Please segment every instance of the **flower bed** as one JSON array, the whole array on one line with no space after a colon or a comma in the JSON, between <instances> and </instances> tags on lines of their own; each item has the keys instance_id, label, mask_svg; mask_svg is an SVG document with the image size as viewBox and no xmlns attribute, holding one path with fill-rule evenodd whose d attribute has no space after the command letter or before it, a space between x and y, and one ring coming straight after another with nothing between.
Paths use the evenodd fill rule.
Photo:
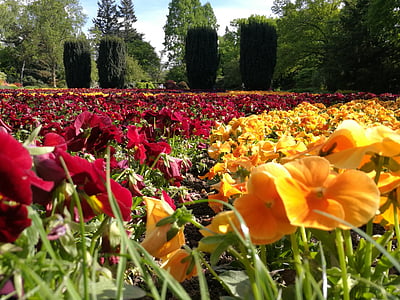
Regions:
<instances>
[{"instance_id":1,"label":"flower bed","mask_svg":"<svg viewBox=\"0 0 400 300\"><path fill-rule=\"evenodd\" d=\"M0 284L4 293L36 299L67 296L72 298L115 297L141 298L148 294L155 298L172 297L183 299L195 298L181 282L199 284L198 290L204 298L209 294L210 276L222 286L212 296L252 297L256 299L297 298L359 299L367 297L390 299L400 295L398 287L399 255L396 238L399 234L397 189L400 185L400 148L398 96L389 94L307 94L260 92L187 93L144 90L91 90L0 90L0 155L4 163L0 166ZM199 221L189 209L203 203L211 207L216 216L207 222ZM204 192L187 186L189 175L202 178ZM186 230L191 225L198 232L196 244L190 249ZM298 280L284 278L292 270ZM357 245L350 236L357 232ZM378 227L384 230L372 238Z\"/></svg>"}]
</instances>

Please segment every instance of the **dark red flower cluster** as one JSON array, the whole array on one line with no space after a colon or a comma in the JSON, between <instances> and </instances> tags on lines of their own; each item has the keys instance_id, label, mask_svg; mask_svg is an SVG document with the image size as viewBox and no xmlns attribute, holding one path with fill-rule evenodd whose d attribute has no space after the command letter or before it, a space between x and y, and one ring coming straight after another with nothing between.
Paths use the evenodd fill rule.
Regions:
<instances>
[{"instance_id":1,"label":"dark red flower cluster","mask_svg":"<svg viewBox=\"0 0 400 300\"><path fill-rule=\"evenodd\" d=\"M82 208L85 222L89 220L101 213L114 217L114 216L107 193L106 183L105 164L104 159L97 159L92 162L78 156L73 156L65 151L66 142L62 137L55 134L50 133L45 136L44 142L44 146L55 146L55 150L51 153L40 155L35 158L35 167L38 175L47 180L53 181L56 187L67 180L67 177L62 162L63 161L77 191ZM122 216L125 221L129 221L131 218L132 195L130 191L111 179L110 184L111 190L119 206ZM35 197L35 202L43 205L52 210L52 200L50 192L47 196L39 192L37 197ZM73 213L75 221L79 221L79 217L76 210L76 205L73 201L73 197L66 197L65 202L62 206L73 207Z\"/></svg>"},{"instance_id":2,"label":"dark red flower cluster","mask_svg":"<svg viewBox=\"0 0 400 300\"><path fill-rule=\"evenodd\" d=\"M15 241L22 231L31 225L31 221L28 217L28 211L27 206L32 203L32 186L48 191L53 187L53 183L44 181L40 178L31 170L32 166L32 159L27 149L10 135L6 132L0 131L0 188L0 242L11 242Z\"/></svg>"}]
</instances>

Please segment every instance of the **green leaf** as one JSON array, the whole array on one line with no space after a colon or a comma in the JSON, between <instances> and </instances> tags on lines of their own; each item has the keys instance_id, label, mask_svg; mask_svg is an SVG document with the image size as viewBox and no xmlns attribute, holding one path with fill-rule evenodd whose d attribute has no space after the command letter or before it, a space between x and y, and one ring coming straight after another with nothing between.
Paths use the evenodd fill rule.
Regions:
<instances>
[{"instance_id":1,"label":"green leaf","mask_svg":"<svg viewBox=\"0 0 400 300\"><path fill-rule=\"evenodd\" d=\"M49 153L53 152L54 148L55 147L27 147L28 152L29 150L30 155L40 155Z\"/></svg>"},{"instance_id":2,"label":"green leaf","mask_svg":"<svg viewBox=\"0 0 400 300\"><path fill-rule=\"evenodd\" d=\"M23 146L29 150L29 146L32 145L39 134L41 129L41 125L38 126L38 127L34 129L28 138L28 139L24 141Z\"/></svg>"},{"instance_id":3,"label":"green leaf","mask_svg":"<svg viewBox=\"0 0 400 300\"><path fill-rule=\"evenodd\" d=\"M114 281L100 276L100 281L91 284L91 293L94 298L95 293L97 300L105 300L114 299L117 292L117 289ZM130 285L125 284L123 288L123 299L138 299L146 296L146 292L138 287Z\"/></svg>"},{"instance_id":4,"label":"green leaf","mask_svg":"<svg viewBox=\"0 0 400 300\"><path fill-rule=\"evenodd\" d=\"M249 278L245 271L242 271L230 270L223 273L219 276L222 281L228 286L233 295L240 298L241 299L250 299L248 300L254 299Z\"/></svg>"}]
</instances>

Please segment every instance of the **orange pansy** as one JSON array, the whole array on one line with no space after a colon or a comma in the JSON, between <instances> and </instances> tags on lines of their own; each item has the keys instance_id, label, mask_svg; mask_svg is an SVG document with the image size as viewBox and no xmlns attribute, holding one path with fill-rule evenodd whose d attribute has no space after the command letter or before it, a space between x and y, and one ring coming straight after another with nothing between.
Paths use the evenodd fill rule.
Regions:
<instances>
[{"instance_id":1,"label":"orange pansy","mask_svg":"<svg viewBox=\"0 0 400 300\"><path fill-rule=\"evenodd\" d=\"M390 172L391 173L381 173L379 176L378 187L381 194L385 194L388 193L393 190L399 186L400 186L400 177L398 174ZM371 178L374 178L376 173L374 172L369 173L369 174Z\"/></svg>"},{"instance_id":2,"label":"orange pansy","mask_svg":"<svg viewBox=\"0 0 400 300\"><path fill-rule=\"evenodd\" d=\"M173 225L169 224L166 224L162 226L155 226L160 220L173 214L173 210L165 201L149 197L143 197L146 204L147 212L146 231L145 238L141 244L153 257L161 258L178 249L185 243L183 228L181 228L175 236L168 241L167 238L167 234Z\"/></svg>"},{"instance_id":3,"label":"orange pansy","mask_svg":"<svg viewBox=\"0 0 400 300\"><path fill-rule=\"evenodd\" d=\"M224 173L221 180L218 184L213 185L213 188L220 191L216 194L208 196L208 199L220 200L221 201L228 202L229 198L230 197L237 194L241 194L244 188L244 183L237 183L228 173ZM217 213L223 210L223 204L211 201L210 200L209 205L213 210Z\"/></svg>"},{"instance_id":4,"label":"orange pansy","mask_svg":"<svg viewBox=\"0 0 400 300\"><path fill-rule=\"evenodd\" d=\"M326 157L331 163L340 168L356 168L361 165L365 154L367 150L366 146L371 145L365 135L365 128L353 120L344 120L321 147L320 156Z\"/></svg>"},{"instance_id":5,"label":"orange pansy","mask_svg":"<svg viewBox=\"0 0 400 300\"><path fill-rule=\"evenodd\" d=\"M383 198L381 202L381 210L382 208L385 210L376 218L375 222L378 223L383 219L387 222L383 223L394 225L395 223L395 211L396 209L397 216L400 217L400 191L397 187L394 199L390 198ZM384 208L383 207L386 207L386 209Z\"/></svg>"},{"instance_id":6,"label":"orange pansy","mask_svg":"<svg viewBox=\"0 0 400 300\"><path fill-rule=\"evenodd\" d=\"M282 165L275 163L267 163L254 168L247 183L248 194L244 195L236 200L235 199L234 205L243 218L249 230L253 244L266 244L274 242L278 240L287 234L293 233L297 228L291 225L288 219L281 199L275 187L275 179L282 177L289 177L290 175Z\"/></svg>"},{"instance_id":7,"label":"orange pansy","mask_svg":"<svg viewBox=\"0 0 400 300\"><path fill-rule=\"evenodd\" d=\"M193 259L188 251L184 249L179 249L169 255L167 260L163 263L161 267L169 272L177 281L182 282L187 279L191 278L197 274L197 270L194 264Z\"/></svg>"},{"instance_id":8,"label":"orange pansy","mask_svg":"<svg viewBox=\"0 0 400 300\"><path fill-rule=\"evenodd\" d=\"M365 129L355 121L351 120L344 120L328 139L321 149L320 155L326 157L331 163L340 168L357 168L361 166L369 160L369 156L367 154L375 153L383 156L392 157L398 155L400 152L400 134L386 126L380 125Z\"/></svg>"},{"instance_id":9,"label":"orange pansy","mask_svg":"<svg viewBox=\"0 0 400 300\"><path fill-rule=\"evenodd\" d=\"M339 174L331 172L329 161L320 157L307 157L283 165L290 173L292 177L281 177L276 180L276 187L283 202L286 209L287 215L292 225L310 227L325 230L331 230L337 227L347 229L348 227L330 218L321 215L316 210L322 211L344 220L357 227L365 224L374 216L379 207L380 195L379 191L375 183L368 175L363 172L355 170L349 170Z\"/></svg>"},{"instance_id":10,"label":"orange pansy","mask_svg":"<svg viewBox=\"0 0 400 300\"><path fill-rule=\"evenodd\" d=\"M225 234L234 231L234 225L239 231L240 227L240 224L234 212L235 211L224 211L219 213L212 219L211 223L204 229L199 230L202 235L206 237L219 234ZM200 239L198 249L204 252L212 253L218 245L217 243L213 244L203 243Z\"/></svg>"}]
</instances>

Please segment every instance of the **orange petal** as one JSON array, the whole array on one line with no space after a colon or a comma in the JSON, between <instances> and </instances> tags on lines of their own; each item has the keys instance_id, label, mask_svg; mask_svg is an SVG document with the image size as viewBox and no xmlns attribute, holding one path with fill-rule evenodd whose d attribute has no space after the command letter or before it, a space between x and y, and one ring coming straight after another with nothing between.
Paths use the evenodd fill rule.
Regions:
<instances>
[{"instance_id":1,"label":"orange petal","mask_svg":"<svg viewBox=\"0 0 400 300\"><path fill-rule=\"evenodd\" d=\"M252 241L255 244L267 244L272 243L282 238L284 235L292 233L296 230L296 227L292 226L286 216L285 210L279 198L272 201L262 200L251 194L246 194L234 201L234 205L243 218L249 230Z\"/></svg>"},{"instance_id":2,"label":"orange petal","mask_svg":"<svg viewBox=\"0 0 400 300\"><path fill-rule=\"evenodd\" d=\"M173 209L163 200L158 199L144 196L143 198L145 202L146 206L147 213L146 230L150 230L156 227L156 223L162 219L173 214Z\"/></svg>"},{"instance_id":3,"label":"orange petal","mask_svg":"<svg viewBox=\"0 0 400 300\"><path fill-rule=\"evenodd\" d=\"M380 198L379 190L374 181L363 172L355 170L349 170L340 174L339 174L329 187L327 187L325 195L327 199L333 199L342 205L345 213L344 220L356 227L362 226L374 217L379 208ZM348 226L341 225L338 227L348 229Z\"/></svg>"},{"instance_id":4,"label":"orange petal","mask_svg":"<svg viewBox=\"0 0 400 300\"><path fill-rule=\"evenodd\" d=\"M333 153L356 147L361 146L366 144L365 135L365 129L357 122L353 120L344 120L337 128L332 134L321 148L321 153L327 153L325 154Z\"/></svg>"},{"instance_id":5,"label":"orange petal","mask_svg":"<svg viewBox=\"0 0 400 300\"><path fill-rule=\"evenodd\" d=\"M316 210L322 211L343 219L344 215L344 211L340 204L333 200L328 200L323 197L318 197L323 190L317 190L320 188L310 188L292 178L281 178L277 180L277 189L282 198L286 210L287 216L291 224L297 226L302 226L324 230L331 230L337 227L338 223L330 218L321 215Z\"/></svg>"},{"instance_id":6,"label":"orange petal","mask_svg":"<svg viewBox=\"0 0 400 300\"><path fill-rule=\"evenodd\" d=\"M277 197L274 180L280 177L286 177L290 176L289 172L282 165L275 163L267 163L256 167L253 169L247 183L247 190L249 194L254 193L252 194L258 195L260 199L267 199L272 200Z\"/></svg>"},{"instance_id":7,"label":"orange petal","mask_svg":"<svg viewBox=\"0 0 400 300\"><path fill-rule=\"evenodd\" d=\"M167 261L165 261L161 267L169 271L169 272L177 281L181 282L192 277L197 274L197 270L194 266L192 270L188 270L191 264L191 259L188 259L190 254L189 252L183 249L179 249L170 255Z\"/></svg>"},{"instance_id":8,"label":"orange petal","mask_svg":"<svg viewBox=\"0 0 400 300\"><path fill-rule=\"evenodd\" d=\"M166 256L170 253L182 247L185 243L185 239L183 229L179 230L179 231L171 240L167 241L167 233L171 228L171 224L167 224L162 226L156 227L150 231L146 231L146 235L144 239L141 244L151 255L157 258L161 258Z\"/></svg>"},{"instance_id":9,"label":"orange petal","mask_svg":"<svg viewBox=\"0 0 400 300\"><path fill-rule=\"evenodd\" d=\"M299 181L307 186L311 186L315 187L322 186L326 180L330 172L330 166L329 161L323 158L316 156L310 156L312 157L307 157L290 162L286 163L284 166L295 180Z\"/></svg>"}]
</instances>

